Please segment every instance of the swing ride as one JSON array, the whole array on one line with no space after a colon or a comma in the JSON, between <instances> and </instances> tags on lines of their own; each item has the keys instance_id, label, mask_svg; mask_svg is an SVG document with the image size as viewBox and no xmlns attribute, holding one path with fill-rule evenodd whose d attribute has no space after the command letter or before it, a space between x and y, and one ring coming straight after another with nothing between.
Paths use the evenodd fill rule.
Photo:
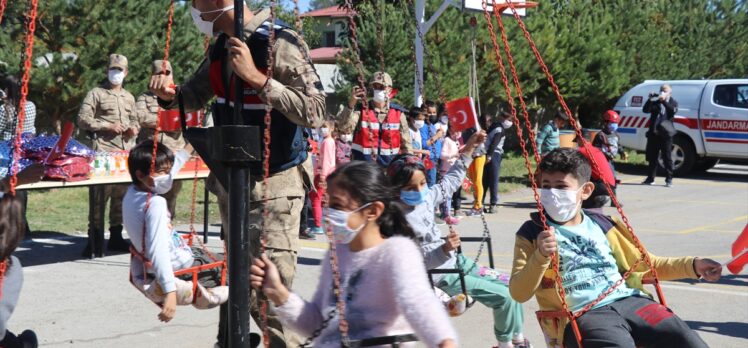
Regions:
<instances>
[{"instance_id":1,"label":"swing ride","mask_svg":"<svg viewBox=\"0 0 748 348\"><path fill-rule=\"evenodd\" d=\"M230 283L228 324L230 329L227 341L230 347L250 347L249 314L250 290L249 286L250 242L248 231L248 181L250 164L262 162L262 179L266 184L270 174L269 166L271 114L272 107L267 104L263 127L245 125L240 108L233 108L233 117L220 120L211 128L187 127L181 92L178 95L183 134L229 193L229 215L226 249L226 260L220 260L208 252L214 262L174 273L178 275L189 274L196 288L198 273L210 269L220 269L222 284ZM482 12L486 20L496 61L496 68L500 73L503 88L514 124L519 125L524 122L525 127L515 127L518 138L524 140L526 130L531 149L527 148L525 140L519 142L542 226L547 230L548 225L540 199L530 156L532 150L536 164L541 161L536 148L534 134L502 16L506 12L515 20L577 136L584 139L579 123L575 119L521 17L520 10L537 6L537 3L506 0L481 0L463 2L463 8ZM628 279L637 270L646 265L648 271L647 283L654 285L660 303L666 305L658 277L649 255L636 234L610 186L606 181L605 186L640 256L624 274L621 280L611 286L595 300L577 312L572 312L568 306L559 270L558 253L551 260L555 286L561 300L561 310L551 312L537 312L538 320L568 321L581 348L582 338L576 320ZM413 334L352 340L348 336L348 324L345 318L345 299L339 297L341 280L331 231L328 229L330 255L337 305L336 310L327 317L320 330L336 315L343 345L347 347L363 347L375 345L390 345L396 348L400 343L418 340ZM13 164L10 191L15 194L20 146L31 67L38 0L31 0L29 18L25 41L25 56L21 81L21 93L15 142L13 149ZM415 10L415 38L414 53L416 93L416 104L421 105L423 86L423 59L428 53L423 43L425 33L444 10L454 2L446 0L432 18L424 23L424 0L408 1ZM344 7L348 14L349 34L359 89L366 90L364 75L351 0L345 0ZM493 264L490 234L485 216L481 214L484 229L482 237L462 238L463 241L480 242L478 259L487 243L491 268ZM265 346L269 341L267 322L268 300L261 298L259 324ZM275 26L269 25L267 78L273 77ZM167 25L164 64L168 61L175 0L171 0ZM244 0L235 0L235 33L242 33ZM447 101L438 76L431 62L426 61L442 103ZM244 83L237 75L234 80L234 103L242 103ZM197 237L193 226L195 214L195 191L193 187L190 234L184 237L191 245ZM160 118L153 138L154 152L151 172L155 171L155 155L160 124ZM297 0L295 0L296 27L301 35L301 25ZM275 23L275 2L270 3L270 23ZM474 68L470 93L478 94ZM132 257L140 258L148 268L149 261L134 249ZM266 207L263 211L263 232L269 213ZM0 20L6 5L6 0L0 0ZM596 170L601 166L590 155L592 167ZM369 110L365 95L362 102L363 112ZM264 234L259 245L260 252L264 252ZM459 271L464 293L464 274ZM268 199L267 184L262 199ZM198 237L198 243L203 250L208 251ZM384 56L381 54L379 64L384 67ZM494 23L498 25L500 43ZM266 93L271 87L266 84Z\"/></svg>"}]
</instances>

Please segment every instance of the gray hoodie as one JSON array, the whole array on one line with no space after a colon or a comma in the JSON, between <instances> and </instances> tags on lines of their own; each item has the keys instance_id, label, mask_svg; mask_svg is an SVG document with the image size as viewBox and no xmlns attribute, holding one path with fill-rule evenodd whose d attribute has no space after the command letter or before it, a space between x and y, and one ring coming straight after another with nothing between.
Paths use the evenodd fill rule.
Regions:
<instances>
[{"instance_id":1,"label":"gray hoodie","mask_svg":"<svg viewBox=\"0 0 748 348\"><path fill-rule=\"evenodd\" d=\"M15 256L11 256L5 274L2 284L2 297L0 300L0 339L6 334L6 325L11 316L14 309L18 301L23 281L23 275L21 263Z\"/></svg>"},{"instance_id":2,"label":"gray hoodie","mask_svg":"<svg viewBox=\"0 0 748 348\"><path fill-rule=\"evenodd\" d=\"M451 198L454 193L458 190L466 175L467 167L472 163L472 158L462 155L438 183L431 187L425 201L419 205L411 208L405 217L413 228L422 251L427 269L444 269L455 268L456 258L454 252L445 253L441 247L445 242L442 238L441 230L436 225L434 219L436 207L444 201Z\"/></svg>"}]
</instances>

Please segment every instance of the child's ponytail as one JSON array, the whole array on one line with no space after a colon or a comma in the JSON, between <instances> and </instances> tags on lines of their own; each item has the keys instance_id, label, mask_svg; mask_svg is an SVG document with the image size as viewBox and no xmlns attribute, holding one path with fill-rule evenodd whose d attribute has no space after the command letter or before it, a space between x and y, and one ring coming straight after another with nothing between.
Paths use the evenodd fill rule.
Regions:
<instances>
[{"instance_id":1,"label":"child's ponytail","mask_svg":"<svg viewBox=\"0 0 748 348\"><path fill-rule=\"evenodd\" d=\"M405 218L405 206L399 199L399 188L393 187L389 180L378 165L369 162L359 161L353 161L340 167L327 177L328 186L334 182L336 186L344 190L355 200L360 204L378 201L384 203L384 210L381 216L376 221L380 228L380 232L385 238L397 235L414 238L415 234Z\"/></svg>"},{"instance_id":2,"label":"child's ponytail","mask_svg":"<svg viewBox=\"0 0 748 348\"><path fill-rule=\"evenodd\" d=\"M402 202L393 200L388 203L390 204L385 204L385 208L381 216L378 218L377 222L380 227L380 232L383 236L388 237L398 235L407 237L415 240L415 235L414 231L406 219L405 206Z\"/></svg>"},{"instance_id":3,"label":"child's ponytail","mask_svg":"<svg viewBox=\"0 0 748 348\"><path fill-rule=\"evenodd\" d=\"M19 198L6 193L0 200L0 262L8 259L18 246L23 239L25 228L23 220L23 213L22 204Z\"/></svg>"}]
</instances>

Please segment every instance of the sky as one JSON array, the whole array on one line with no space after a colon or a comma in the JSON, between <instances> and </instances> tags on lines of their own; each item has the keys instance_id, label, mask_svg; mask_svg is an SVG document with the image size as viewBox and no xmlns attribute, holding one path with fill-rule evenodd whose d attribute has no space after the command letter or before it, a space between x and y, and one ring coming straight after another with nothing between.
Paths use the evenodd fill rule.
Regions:
<instances>
[{"instance_id":1,"label":"sky","mask_svg":"<svg viewBox=\"0 0 748 348\"><path fill-rule=\"evenodd\" d=\"M307 12L309 9L309 4L310 0L299 0L299 8L302 13ZM281 0L283 5L288 7L286 8L293 8L293 0Z\"/></svg>"}]
</instances>

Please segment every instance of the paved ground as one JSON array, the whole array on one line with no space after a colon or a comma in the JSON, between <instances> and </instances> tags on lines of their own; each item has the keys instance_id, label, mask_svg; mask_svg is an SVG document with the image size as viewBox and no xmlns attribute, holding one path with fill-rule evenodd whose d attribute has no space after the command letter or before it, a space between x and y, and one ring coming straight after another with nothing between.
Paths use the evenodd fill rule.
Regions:
<instances>
[{"instance_id":1,"label":"paved ground","mask_svg":"<svg viewBox=\"0 0 748 348\"><path fill-rule=\"evenodd\" d=\"M211 347L216 332L217 310L200 311L185 307L179 308L175 320L168 324L161 324L157 319L158 308L140 295L128 282L128 255L110 256L92 261L75 259L83 245L83 238L59 235L35 235L33 241L25 242L17 253L24 264L25 284L20 302L9 324L12 331L34 328L44 347ZM676 179L674 188L664 188L662 178L655 187L637 185L642 176L622 175L623 183L619 190L627 214L645 245L654 253L665 256L700 255L723 261L727 260L731 243L748 221L748 166L722 165L703 175L687 179ZM728 276L715 285L691 281L665 282L664 289L670 306L713 347L748 347L748 270L737 276ZM502 197L504 205L497 214L489 216L497 268L507 270L511 263L514 233L532 210L530 190L524 190ZM491 330L491 312L477 304L465 314L453 320L460 334L463 347L489 347L495 342ZM317 241L304 242L295 290L308 298L314 290L325 245L320 236ZM541 342L542 337L532 313L538 308L533 299L525 305L526 335L535 342ZM462 220L459 229L466 236L480 236L480 220L476 218ZM475 255L477 247L467 245L466 254ZM217 245L217 238L212 238L212 245Z\"/></svg>"}]
</instances>

